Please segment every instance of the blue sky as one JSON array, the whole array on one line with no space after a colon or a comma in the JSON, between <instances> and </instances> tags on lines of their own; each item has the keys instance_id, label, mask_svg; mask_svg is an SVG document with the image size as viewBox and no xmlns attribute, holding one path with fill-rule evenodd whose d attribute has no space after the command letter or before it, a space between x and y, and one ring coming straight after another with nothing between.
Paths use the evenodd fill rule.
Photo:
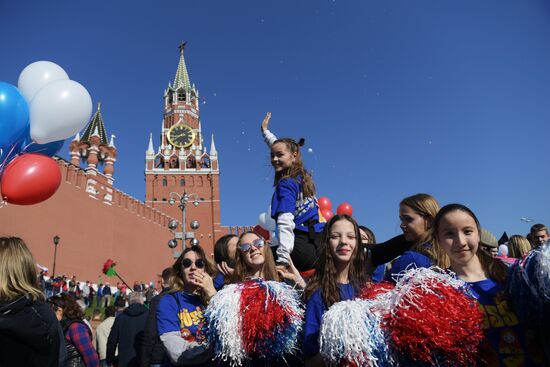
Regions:
<instances>
[{"instance_id":1,"label":"blue sky","mask_svg":"<svg viewBox=\"0 0 550 367\"><path fill-rule=\"evenodd\" d=\"M14 1L0 0L0 29L1 35L0 80L15 84L23 67L37 60L50 60L62 66L71 78L85 85L95 102L100 102L108 134L115 134L119 157L115 166L115 185L136 198L144 200L144 159L150 131L157 137L162 121L162 92L176 72L179 41L187 40L186 61L191 80L196 84L205 103L200 106L204 136L214 132L221 165L222 224L226 225L255 224L259 213L267 210L272 191L272 171L267 150L259 133L259 125L266 111L273 111L271 129L280 137L306 138L305 163L313 172L319 196L328 196L335 206L344 201L351 203L358 221L372 228L380 240L399 233L398 204L403 197L419 192L431 193L442 203L459 202L467 204L479 215L482 225L499 236L503 232L525 234L531 226L520 221L525 216L550 225L549 197L550 191L549 147L550 129L550 0L423 1L395 0L209 1ZM66 148L61 155L69 159Z\"/></svg>"}]
</instances>

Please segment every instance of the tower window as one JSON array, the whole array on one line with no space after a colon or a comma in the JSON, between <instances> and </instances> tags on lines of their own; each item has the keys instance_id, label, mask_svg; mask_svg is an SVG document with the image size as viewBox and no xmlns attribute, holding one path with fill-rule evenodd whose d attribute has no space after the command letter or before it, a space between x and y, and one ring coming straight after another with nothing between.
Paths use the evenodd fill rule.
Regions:
<instances>
[{"instance_id":1,"label":"tower window","mask_svg":"<svg viewBox=\"0 0 550 367\"><path fill-rule=\"evenodd\" d=\"M164 161L161 157L157 157L155 160L155 168L162 168L164 165Z\"/></svg>"},{"instance_id":2,"label":"tower window","mask_svg":"<svg viewBox=\"0 0 550 367\"><path fill-rule=\"evenodd\" d=\"M195 168L196 165L196 161L194 157L192 156L190 156L187 160L187 168Z\"/></svg>"},{"instance_id":3,"label":"tower window","mask_svg":"<svg viewBox=\"0 0 550 367\"><path fill-rule=\"evenodd\" d=\"M185 92L178 92L178 100L179 102L184 101L186 100L186 96Z\"/></svg>"},{"instance_id":4,"label":"tower window","mask_svg":"<svg viewBox=\"0 0 550 367\"><path fill-rule=\"evenodd\" d=\"M185 186L185 179L181 178L183 179L180 179L180 186L183 186L181 187Z\"/></svg>"},{"instance_id":5,"label":"tower window","mask_svg":"<svg viewBox=\"0 0 550 367\"><path fill-rule=\"evenodd\" d=\"M162 180L162 186L166 187L168 184L167 180L168 179L164 178Z\"/></svg>"}]
</instances>

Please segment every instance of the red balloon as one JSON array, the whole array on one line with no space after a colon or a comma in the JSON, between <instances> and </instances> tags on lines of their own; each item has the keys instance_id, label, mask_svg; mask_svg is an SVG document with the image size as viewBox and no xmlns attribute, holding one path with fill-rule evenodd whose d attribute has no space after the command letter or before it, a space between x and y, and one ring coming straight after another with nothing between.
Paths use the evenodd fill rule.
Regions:
<instances>
[{"instance_id":1,"label":"red balloon","mask_svg":"<svg viewBox=\"0 0 550 367\"><path fill-rule=\"evenodd\" d=\"M1 195L8 203L20 205L32 205L43 201L51 197L57 190L61 183L61 173L56 161L51 158L44 155L31 153L21 155L12 160L6 167L2 175Z\"/></svg>"},{"instance_id":2,"label":"red balloon","mask_svg":"<svg viewBox=\"0 0 550 367\"><path fill-rule=\"evenodd\" d=\"M334 216L334 214L331 210L327 209L323 210L321 210L321 213L324 218L328 221L329 220Z\"/></svg>"},{"instance_id":3,"label":"red balloon","mask_svg":"<svg viewBox=\"0 0 550 367\"><path fill-rule=\"evenodd\" d=\"M324 196L318 199L318 205L321 210L332 210L332 206L331 202L328 197Z\"/></svg>"},{"instance_id":4,"label":"red balloon","mask_svg":"<svg viewBox=\"0 0 550 367\"><path fill-rule=\"evenodd\" d=\"M348 203L343 203L339 205L337 209L337 214L341 215L344 214L351 216L352 216L353 212L352 206Z\"/></svg>"}]
</instances>

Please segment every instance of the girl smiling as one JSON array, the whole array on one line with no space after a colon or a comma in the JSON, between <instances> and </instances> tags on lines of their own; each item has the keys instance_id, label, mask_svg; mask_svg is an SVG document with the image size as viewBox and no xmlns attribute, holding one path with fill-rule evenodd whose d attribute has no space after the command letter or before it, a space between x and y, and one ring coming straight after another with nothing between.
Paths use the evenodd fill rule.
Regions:
<instances>
[{"instance_id":1,"label":"girl smiling","mask_svg":"<svg viewBox=\"0 0 550 367\"><path fill-rule=\"evenodd\" d=\"M368 280L369 271L365 271L371 265L366 261L366 257L361 249L361 237L358 225L353 218L346 215L335 215L327 224L323 232L318 267L314 276L306 288L305 295L307 301L304 330L304 340L303 349L306 365L313 366L323 366L324 362L319 354L319 330L324 312L336 302L353 299L360 289Z\"/></svg>"},{"instance_id":2,"label":"girl smiling","mask_svg":"<svg viewBox=\"0 0 550 367\"><path fill-rule=\"evenodd\" d=\"M466 206L459 204L451 204L441 208L434 221L434 230L436 241L442 253L438 260L441 266L448 259L451 264L450 268L461 279L470 284L472 292L485 314L484 328L486 335L486 341L482 349L481 359L490 366L544 366L543 353L537 335L532 331L520 324L517 316L510 307L505 288L507 277L507 266L500 261L495 260L480 248L480 238L481 226L475 214Z\"/></svg>"}]
</instances>

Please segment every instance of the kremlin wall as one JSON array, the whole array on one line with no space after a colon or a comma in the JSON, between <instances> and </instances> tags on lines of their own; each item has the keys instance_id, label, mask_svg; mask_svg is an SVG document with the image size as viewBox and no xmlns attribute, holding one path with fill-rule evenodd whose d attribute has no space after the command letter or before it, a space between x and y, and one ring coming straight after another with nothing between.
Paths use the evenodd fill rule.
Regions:
<instances>
[{"instance_id":1,"label":"kremlin wall","mask_svg":"<svg viewBox=\"0 0 550 367\"><path fill-rule=\"evenodd\" d=\"M179 221L177 231L181 231L182 213L177 204L170 206L170 199L184 192L195 194L186 207L186 232L192 231L188 224L192 220L198 220L201 226L194 233L207 254L212 254L215 240L228 233L238 233L251 227L223 227L220 222L219 162L213 134L209 151L204 144L200 114L198 89L190 82L184 56L185 43L180 48L180 56L174 80L164 91L163 123L156 148L151 134L145 156L145 202L134 198L114 186L117 150L112 135L109 141L99 103L95 113L82 134L75 136L70 145L71 162L55 156L62 174L62 182L57 192L49 199L39 204L27 206L5 204L0 209L0 236L20 236L28 244L38 264L49 269L49 275L76 275L77 281L106 282L114 285L119 278L108 279L101 273L103 264L108 258L117 262L116 271L130 286L135 281L156 282L161 271L171 265L182 249L182 240L175 249L170 249L167 244L175 236L167 226L172 219ZM54 235L60 238L56 252L53 240ZM193 205L194 200L201 201L198 206ZM52 274L55 258L55 274Z\"/></svg>"}]
</instances>

